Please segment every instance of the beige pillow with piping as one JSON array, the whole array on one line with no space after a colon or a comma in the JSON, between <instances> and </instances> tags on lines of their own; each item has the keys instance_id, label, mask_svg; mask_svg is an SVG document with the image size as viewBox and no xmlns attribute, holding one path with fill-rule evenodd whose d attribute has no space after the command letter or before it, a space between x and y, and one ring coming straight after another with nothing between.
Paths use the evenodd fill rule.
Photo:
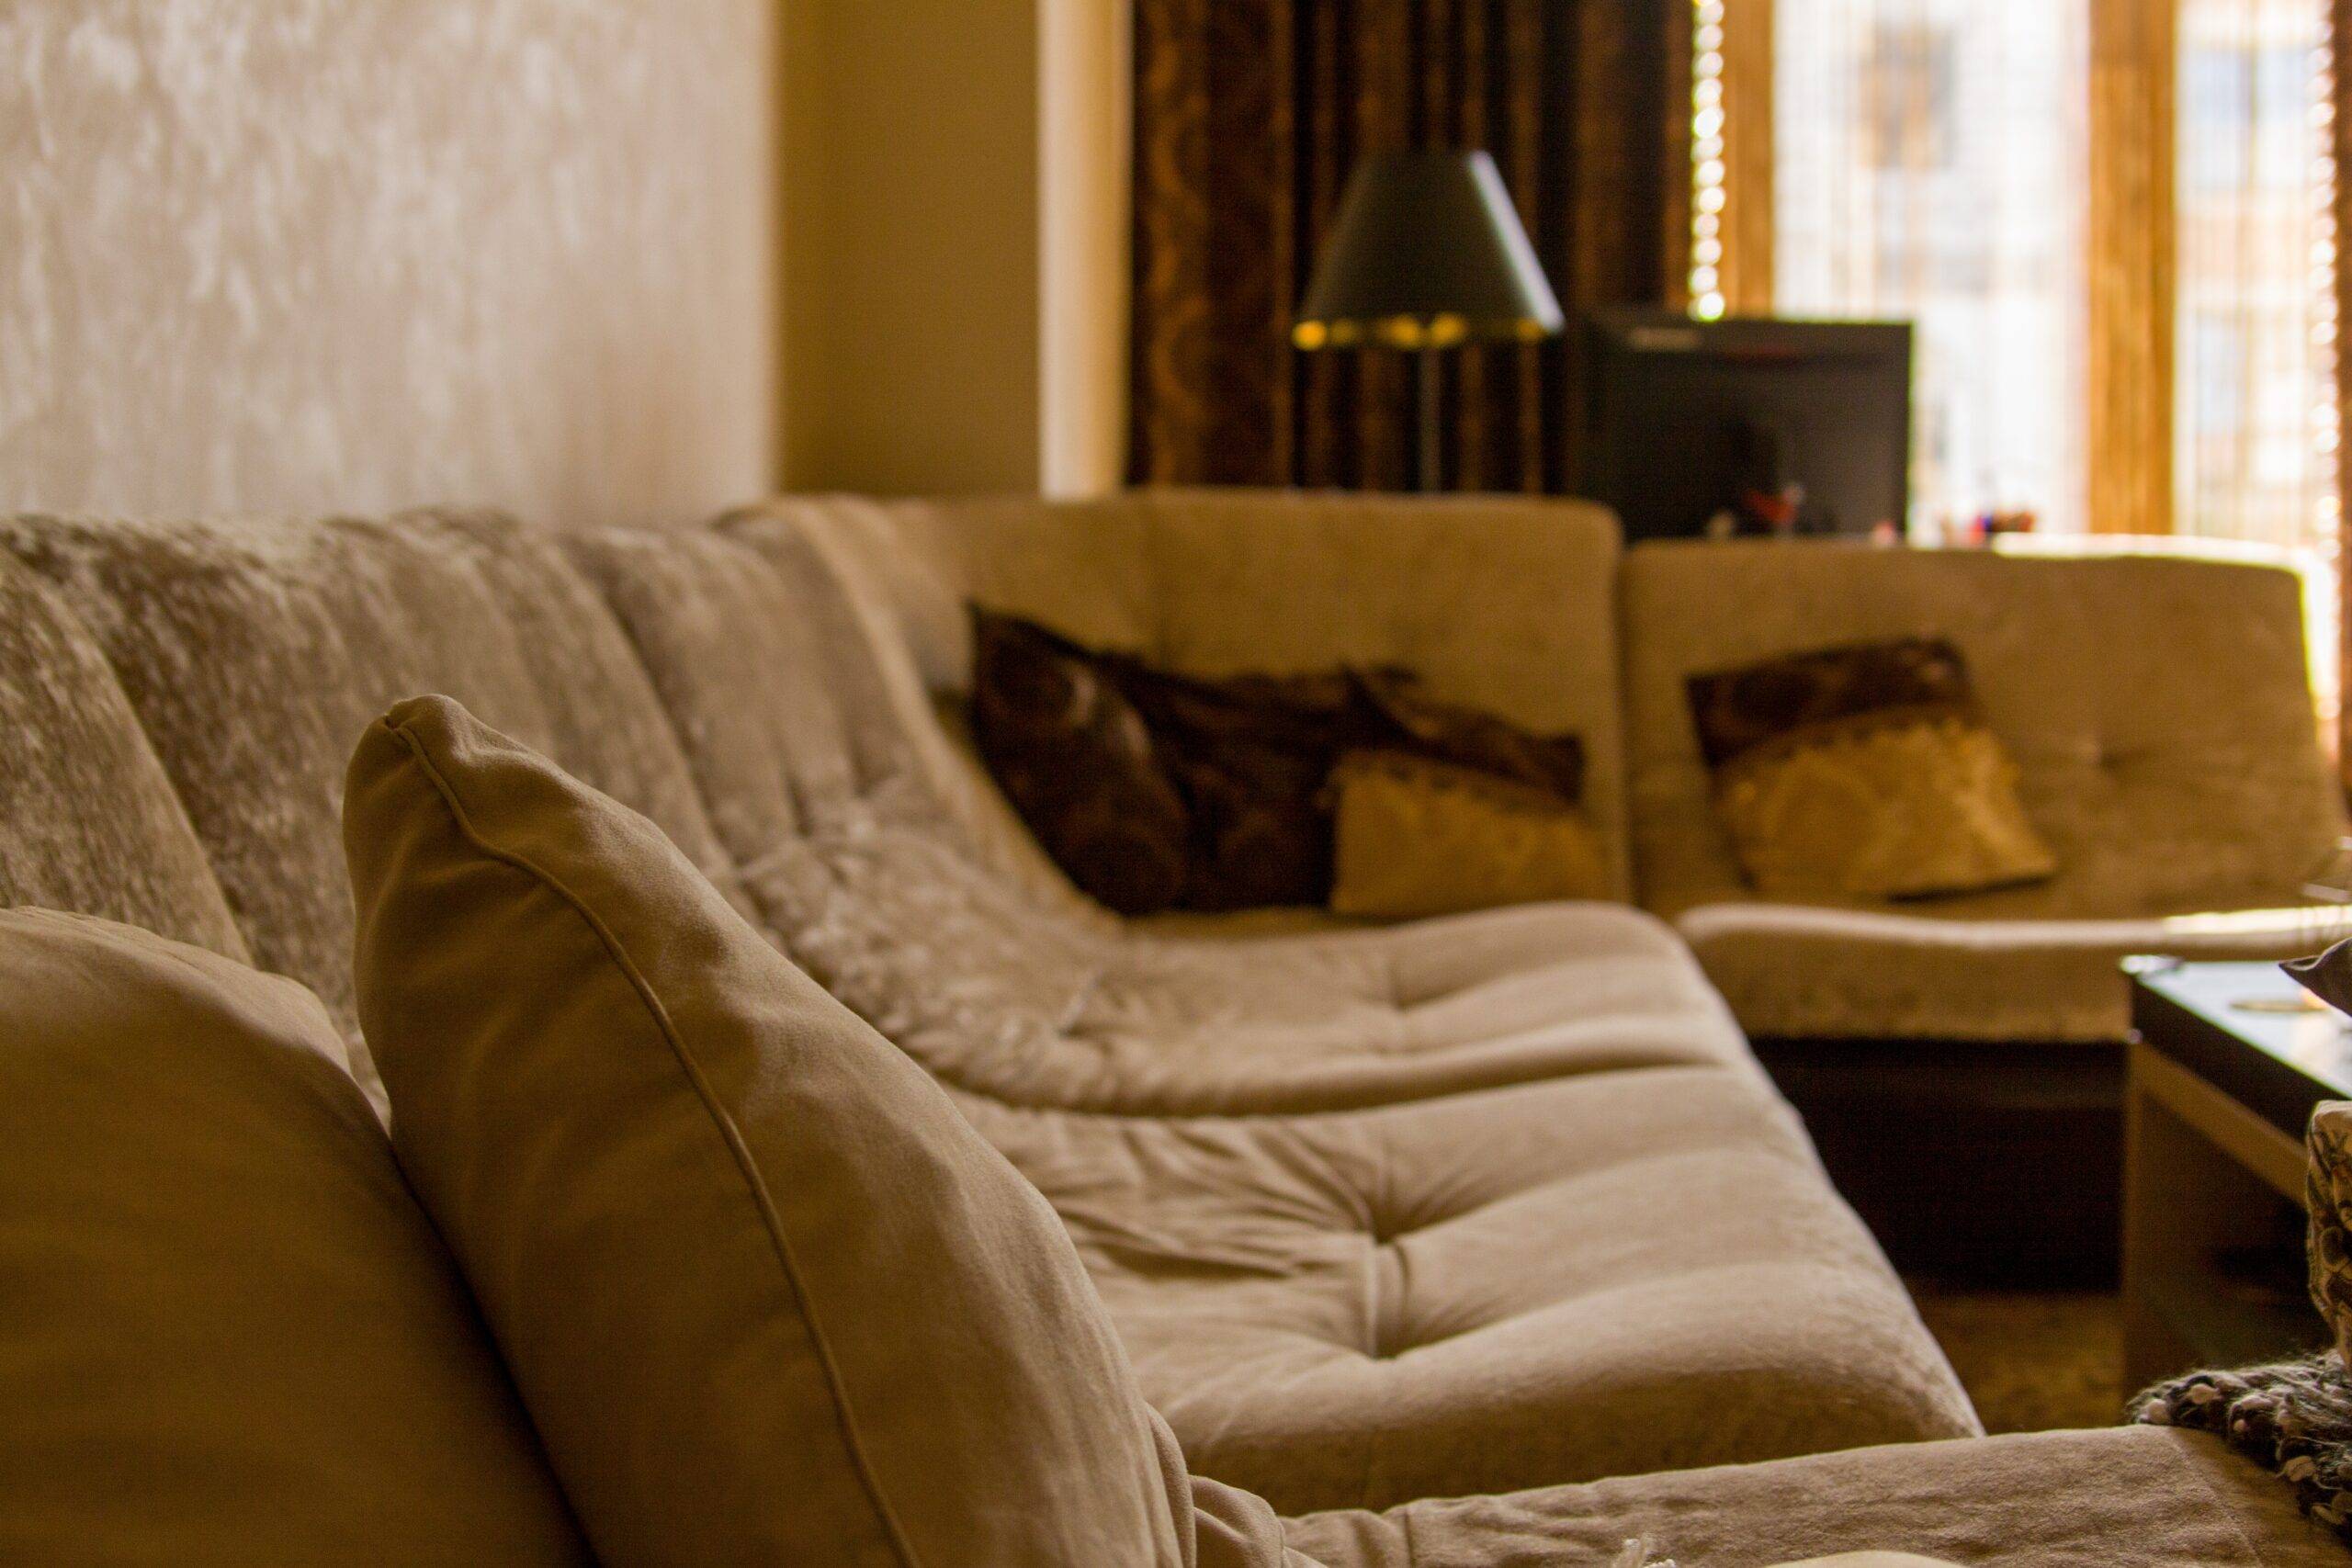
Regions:
<instances>
[{"instance_id":1,"label":"beige pillow with piping","mask_svg":"<svg viewBox=\"0 0 2352 1568\"><path fill-rule=\"evenodd\" d=\"M1059 1220L925 1073L780 955L651 825L438 697L401 704L366 733L348 772L345 827L356 906L359 1010L390 1095L399 1156L470 1279L566 1489L602 1558L615 1564L1171 1564L1180 1561L1181 1463L1166 1467L1125 1355Z\"/></svg>"},{"instance_id":2,"label":"beige pillow with piping","mask_svg":"<svg viewBox=\"0 0 2352 1568\"><path fill-rule=\"evenodd\" d=\"M0 912L0 1561L14 1563L297 1563L584 1565L588 1553L456 1269L402 1179L379 1122L346 1072L343 1043L316 998L295 983L131 928L83 917L20 909Z\"/></svg>"}]
</instances>

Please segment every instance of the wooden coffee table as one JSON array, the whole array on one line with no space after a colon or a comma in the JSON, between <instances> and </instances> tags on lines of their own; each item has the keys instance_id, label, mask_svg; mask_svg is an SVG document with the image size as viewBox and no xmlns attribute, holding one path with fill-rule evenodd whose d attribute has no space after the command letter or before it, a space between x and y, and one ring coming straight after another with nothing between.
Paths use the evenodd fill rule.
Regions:
<instances>
[{"instance_id":1,"label":"wooden coffee table","mask_svg":"<svg viewBox=\"0 0 2352 1568\"><path fill-rule=\"evenodd\" d=\"M2132 1026L2127 1084L2123 1260L2126 1377L2131 1389L2195 1367L2242 1365L2318 1348L2327 1336L2302 1290L2303 1131L2315 1103L2352 1097L2352 1042L2341 1014L2306 1008L2301 988L2267 963L2202 963L2131 959Z\"/></svg>"}]
</instances>

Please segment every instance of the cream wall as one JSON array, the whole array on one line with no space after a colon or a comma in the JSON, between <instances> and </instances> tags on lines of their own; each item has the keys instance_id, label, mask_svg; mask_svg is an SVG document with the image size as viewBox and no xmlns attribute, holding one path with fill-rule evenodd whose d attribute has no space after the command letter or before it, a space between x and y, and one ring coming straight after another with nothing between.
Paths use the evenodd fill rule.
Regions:
<instances>
[{"instance_id":1,"label":"cream wall","mask_svg":"<svg viewBox=\"0 0 2352 1568\"><path fill-rule=\"evenodd\" d=\"M1112 0L789 0L783 44L783 478L787 488L916 493L1100 489L1116 481L1124 446L1126 4Z\"/></svg>"},{"instance_id":2,"label":"cream wall","mask_svg":"<svg viewBox=\"0 0 2352 1568\"><path fill-rule=\"evenodd\" d=\"M1040 488L1056 495L1101 493L1124 479L1127 406L1127 308L1130 273L1131 96L1131 5L1125 0L1040 0Z\"/></svg>"},{"instance_id":3,"label":"cream wall","mask_svg":"<svg viewBox=\"0 0 2352 1568\"><path fill-rule=\"evenodd\" d=\"M29 0L0 8L0 508L170 513L377 509L438 500L496 503L563 524L690 518L769 486L776 371L772 301L773 21L763 0Z\"/></svg>"}]
</instances>

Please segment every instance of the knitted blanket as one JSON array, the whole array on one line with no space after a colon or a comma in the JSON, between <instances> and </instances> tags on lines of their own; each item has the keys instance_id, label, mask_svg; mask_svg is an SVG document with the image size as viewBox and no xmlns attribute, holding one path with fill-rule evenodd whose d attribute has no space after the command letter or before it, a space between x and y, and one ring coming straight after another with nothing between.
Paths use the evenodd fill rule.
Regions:
<instances>
[{"instance_id":1,"label":"knitted blanket","mask_svg":"<svg viewBox=\"0 0 2352 1568\"><path fill-rule=\"evenodd\" d=\"M2135 1421L2207 1430L2221 1436L2233 1448L2272 1470L2291 1486L2301 1510L2352 1542L2352 1379L2337 1351L2330 1350L2302 1359L2230 1371L2202 1371L2152 1386L2133 1400L2132 1413Z\"/></svg>"}]
</instances>

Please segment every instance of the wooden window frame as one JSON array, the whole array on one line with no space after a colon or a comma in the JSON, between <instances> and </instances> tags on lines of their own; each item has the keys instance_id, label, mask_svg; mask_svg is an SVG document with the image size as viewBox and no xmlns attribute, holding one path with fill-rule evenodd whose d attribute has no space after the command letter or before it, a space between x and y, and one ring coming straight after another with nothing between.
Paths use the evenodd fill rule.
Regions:
<instances>
[{"instance_id":1,"label":"wooden window frame","mask_svg":"<svg viewBox=\"0 0 2352 1568\"><path fill-rule=\"evenodd\" d=\"M2174 532L2176 85L2178 9L2176 0L2089 0L2090 49L2089 132L2087 435L2085 472L2091 483L2086 517L2096 534L2163 535Z\"/></svg>"}]
</instances>

